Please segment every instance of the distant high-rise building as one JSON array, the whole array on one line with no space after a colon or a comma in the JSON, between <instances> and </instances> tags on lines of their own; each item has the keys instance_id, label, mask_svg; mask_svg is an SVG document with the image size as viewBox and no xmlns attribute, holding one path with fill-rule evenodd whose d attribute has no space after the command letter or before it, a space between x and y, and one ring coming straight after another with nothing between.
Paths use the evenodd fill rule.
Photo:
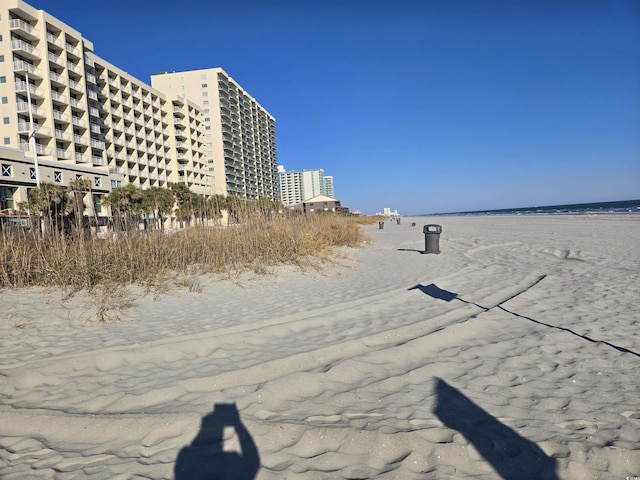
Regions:
<instances>
[{"instance_id":1,"label":"distant high-rise building","mask_svg":"<svg viewBox=\"0 0 640 480\"><path fill-rule=\"evenodd\" d=\"M328 197L335 198L334 191L334 181L333 176L324 176L324 190L323 194Z\"/></svg>"},{"instance_id":2,"label":"distant high-rise building","mask_svg":"<svg viewBox=\"0 0 640 480\"><path fill-rule=\"evenodd\" d=\"M205 135L205 146L204 151L209 163L209 173L213 176L215 193L225 195L234 195L244 199L253 200L264 198L275 200L280 199L277 169L277 159L275 135L275 119L252 97L220 67L198 70L157 74L151 77L152 86L161 91L189 99L202 107Z\"/></svg>"},{"instance_id":3,"label":"distant high-rise building","mask_svg":"<svg viewBox=\"0 0 640 480\"><path fill-rule=\"evenodd\" d=\"M285 207L291 207L317 196L322 195L334 198L333 183L333 176L324 176L324 171L320 169L293 171L286 171L281 165L279 169L280 193L280 198Z\"/></svg>"}]
</instances>

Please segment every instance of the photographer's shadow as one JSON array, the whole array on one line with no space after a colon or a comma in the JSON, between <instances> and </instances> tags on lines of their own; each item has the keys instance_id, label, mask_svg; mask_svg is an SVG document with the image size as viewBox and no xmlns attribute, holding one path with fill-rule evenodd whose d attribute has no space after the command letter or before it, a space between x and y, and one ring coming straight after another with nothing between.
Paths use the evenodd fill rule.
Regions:
<instances>
[{"instance_id":1,"label":"photographer's shadow","mask_svg":"<svg viewBox=\"0 0 640 480\"><path fill-rule=\"evenodd\" d=\"M174 472L176 480L221 480L226 479L249 480L254 479L260 465L258 450L250 434L240 420L238 411L235 404L214 404L213 412L203 417L200 430L198 434L190 445L182 449L177 458ZM225 426L228 433L231 428L236 432L227 441L236 439L241 451L225 451Z\"/></svg>"}]
</instances>

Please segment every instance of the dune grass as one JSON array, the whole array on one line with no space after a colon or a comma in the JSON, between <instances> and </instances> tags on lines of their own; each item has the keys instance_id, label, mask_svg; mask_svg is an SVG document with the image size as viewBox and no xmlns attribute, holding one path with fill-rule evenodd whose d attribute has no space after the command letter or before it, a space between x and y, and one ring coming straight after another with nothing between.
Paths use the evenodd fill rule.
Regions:
<instances>
[{"instance_id":1,"label":"dune grass","mask_svg":"<svg viewBox=\"0 0 640 480\"><path fill-rule=\"evenodd\" d=\"M83 290L92 291L135 284L150 286L161 285L171 278L192 277L203 274L241 273L250 271L261 273L274 266L293 265L302 268L319 265L333 258L336 247L361 245L367 239L361 228L362 219L329 215L306 217L277 217L273 219L256 218L228 228L192 227L170 234L154 231L143 234L136 232L120 238L104 240L56 235L43 238L37 231L7 229L0 231L0 288L15 288L37 286L58 287L74 291Z\"/></svg>"}]
</instances>

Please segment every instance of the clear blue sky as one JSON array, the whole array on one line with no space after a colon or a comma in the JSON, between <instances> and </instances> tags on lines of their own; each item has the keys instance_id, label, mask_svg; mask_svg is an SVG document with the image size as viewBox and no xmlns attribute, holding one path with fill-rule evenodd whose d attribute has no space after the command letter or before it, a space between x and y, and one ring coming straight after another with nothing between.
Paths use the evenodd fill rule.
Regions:
<instances>
[{"instance_id":1,"label":"clear blue sky","mask_svg":"<svg viewBox=\"0 0 640 480\"><path fill-rule=\"evenodd\" d=\"M222 67L275 117L279 162L289 170L321 168L335 179L336 196L348 207L372 214L387 206L406 215L640 198L640 2L636 0L417 0L114 0L103 2L81 0L31 0L30 5L46 10L93 41L96 54L148 84L155 72Z\"/></svg>"}]
</instances>

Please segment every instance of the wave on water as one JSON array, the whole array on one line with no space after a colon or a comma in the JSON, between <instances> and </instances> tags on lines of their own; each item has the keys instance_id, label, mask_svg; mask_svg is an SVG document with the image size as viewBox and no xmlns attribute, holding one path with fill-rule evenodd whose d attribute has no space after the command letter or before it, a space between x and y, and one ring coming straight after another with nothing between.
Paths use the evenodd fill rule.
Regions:
<instances>
[{"instance_id":1,"label":"wave on water","mask_svg":"<svg viewBox=\"0 0 640 480\"><path fill-rule=\"evenodd\" d=\"M449 213L428 214L431 215L472 215L476 216L481 215L576 215L588 214L590 215L605 214L640 214L640 199L633 200L591 203L545 206L538 207L538 206L518 208L474 211Z\"/></svg>"}]
</instances>

